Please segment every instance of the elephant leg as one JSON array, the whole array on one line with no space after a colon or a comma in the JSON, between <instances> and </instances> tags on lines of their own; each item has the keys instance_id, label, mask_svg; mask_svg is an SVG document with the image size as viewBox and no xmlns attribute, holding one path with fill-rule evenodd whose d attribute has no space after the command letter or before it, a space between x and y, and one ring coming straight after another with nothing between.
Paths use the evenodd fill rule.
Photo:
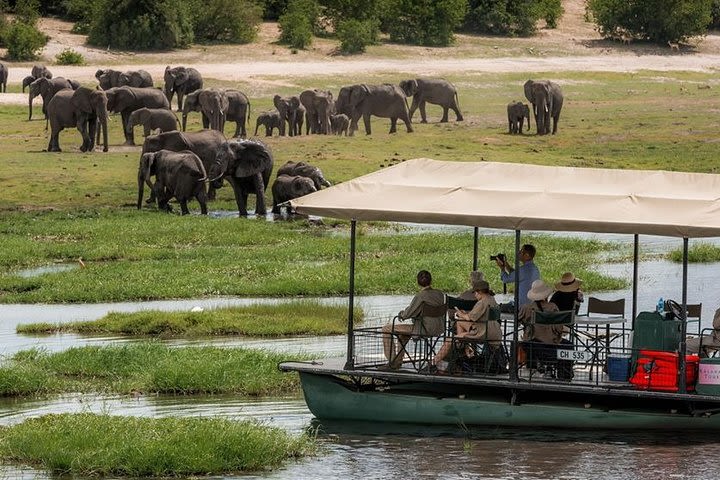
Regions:
<instances>
[{"instance_id":1,"label":"elephant leg","mask_svg":"<svg viewBox=\"0 0 720 480\"><path fill-rule=\"evenodd\" d=\"M255 210L256 216L265 216L267 213L264 195L265 189L264 181L261 173L257 173L254 178L253 181L255 187L256 201L256 208Z\"/></svg>"},{"instance_id":2,"label":"elephant leg","mask_svg":"<svg viewBox=\"0 0 720 480\"><path fill-rule=\"evenodd\" d=\"M185 93L180 90L179 90L175 93L177 93L177 97L178 105L177 112L182 112L183 100L184 94Z\"/></svg>"},{"instance_id":3,"label":"elephant leg","mask_svg":"<svg viewBox=\"0 0 720 480\"><path fill-rule=\"evenodd\" d=\"M87 134L88 142L88 151L94 151L95 145L95 138L98 128L97 120L94 117L87 120L86 122L88 135Z\"/></svg>"},{"instance_id":4,"label":"elephant leg","mask_svg":"<svg viewBox=\"0 0 720 480\"><path fill-rule=\"evenodd\" d=\"M234 135L234 137L238 137L241 135L242 131L239 119L237 122L236 120L236 127Z\"/></svg>"},{"instance_id":5,"label":"elephant leg","mask_svg":"<svg viewBox=\"0 0 720 480\"><path fill-rule=\"evenodd\" d=\"M453 103L450 107L454 112L456 116L456 121L464 121L463 115L461 113L458 106L454 101Z\"/></svg>"},{"instance_id":6,"label":"elephant leg","mask_svg":"<svg viewBox=\"0 0 720 480\"><path fill-rule=\"evenodd\" d=\"M427 123L426 112L426 102L422 99L419 103L419 108L421 116L421 123Z\"/></svg>"},{"instance_id":7,"label":"elephant leg","mask_svg":"<svg viewBox=\"0 0 720 480\"><path fill-rule=\"evenodd\" d=\"M522 134L523 132L524 121L524 117L520 117L517 127L517 133Z\"/></svg>"},{"instance_id":8,"label":"elephant leg","mask_svg":"<svg viewBox=\"0 0 720 480\"><path fill-rule=\"evenodd\" d=\"M200 206L202 215L207 215L208 211L207 206L207 197L204 188L201 188L197 194L195 196Z\"/></svg>"},{"instance_id":9,"label":"elephant leg","mask_svg":"<svg viewBox=\"0 0 720 480\"><path fill-rule=\"evenodd\" d=\"M182 199L184 200L179 200L179 202L181 209L181 214L183 215L187 215L189 214L189 210L187 206L187 199Z\"/></svg>"},{"instance_id":10,"label":"elephant leg","mask_svg":"<svg viewBox=\"0 0 720 480\"><path fill-rule=\"evenodd\" d=\"M397 129L397 117L391 117L391 125L389 133L392 134L392 133L396 133Z\"/></svg>"},{"instance_id":11,"label":"elephant leg","mask_svg":"<svg viewBox=\"0 0 720 480\"><path fill-rule=\"evenodd\" d=\"M52 127L51 135L48 147L48 152L61 152L59 144L59 134L62 128L58 129Z\"/></svg>"},{"instance_id":12,"label":"elephant leg","mask_svg":"<svg viewBox=\"0 0 720 480\"><path fill-rule=\"evenodd\" d=\"M211 185L208 186L207 199L210 200L215 200L216 196L216 193L217 189Z\"/></svg>"},{"instance_id":13,"label":"elephant leg","mask_svg":"<svg viewBox=\"0 0 720 480\"><path fill-rule=\"evenodd\" d=\"M125 138L125 145L134 145L134 136L133 131L131 127L129 127L129 112L124 110L121 112L121 116L123 127Z\"/></svg>"},{"instance_id":14,"label":"elephant leg","mask_svg":"<svg viewBox=\"0 0 720 480\"><path fill-rule=\"evenodd\" d=\"M445 106L443 106L443 115L440 121L441 123L445 123L448 122L448 117L449 107Z\"/></svg>"},{"instance_id":15,"label":"elephant leg","mask_svg":"<svg viewBox=\"0 0 720 480\"><path fill-rule=\"evenodd\" d=\"M229 176L225 177L232 186L239 214L240 217L247 216L247 195L238 183L234 177Z\"/></svg>"},{"instance_id":16,"label":"elephant leg","mask_svg":"<svg viewBox=\"0 0 720 480\"><path fill-rule=\"evenodd\" d=\"M257 133L260 126L260 125L259 121L256 125L256 129L254 135L255 136L257 136Z\"/></svg>"},{"instance_id":17,"label":"elephant leg","mask_svg":"<svg viewBox=\"0 0 720 480\"><path fill-rule=\"evenodd\" d=\"M413 98L411 105L409 109L409 114L410 118L412 118L419 104L419 100L417 95L416 94Z\"/></svg>"},{"instance_id":18,"label":"elephant leg","mask_svg":"<svg viewBox=\"0 0 720 480\"><path fill-rule=\"evenodd\" d=\"M272 135L272 130L273 130L271 126L266 125L265 127L266 133L266 137L271 137Z\"/></svg>"},{"instance_id":19,"label":"elephant leg","mask_svg":"<svg viewBox=\"0 0 720 480\"><path fill-rule=\"evenodd\" d=\"M370 135L371 133L370 114L368 113L364 113L363 116L364 126L365 124L366 135ZM392 132L392 127L391 129L391 134Z\"/></svg>"},{"instance_id":20,"label":"elephant leg","mask_svg":"<svg viewBox=\"0 0 720 480\"><path fill-rule=\"evenodd\" d=\"M404 122L406 126L406 129L408 133L412 133L413 131L413 129L411 121L409 117L410 116L404 115L400 117Z\"/></svg>"},{"instance_id":21,"label":"elephant leg","mask_svg":"<svg viewBox=\"0 0 720 480\"><path fill-rule=\"evenodd\" d=\"M202 124L204 129L208 129L210 126L210 119L203 113L201 113L202 119Z\"/></svg>"},{"instance_id":22,"label":"elephant leg","mask_svg":"<svg viewBox=\"0 0 720 480\"><path fill-rule=\"evenodd\" d=\"M152 129L151 129L149 124L145 124L144 127L144 137L146 137L150 135Z\"/></svg>"},{"instance_id":23,"label":"elephant leg","mask_svg":"<svg viewBox=\"0 0 720 480\"><path fill-rule=\"evenodd\" d=\"M557 130L558 123L559 119L559 114L557 114L557 115L553 117L553 125L552 134L556 134Z\"/></svg>"}]
</instances>

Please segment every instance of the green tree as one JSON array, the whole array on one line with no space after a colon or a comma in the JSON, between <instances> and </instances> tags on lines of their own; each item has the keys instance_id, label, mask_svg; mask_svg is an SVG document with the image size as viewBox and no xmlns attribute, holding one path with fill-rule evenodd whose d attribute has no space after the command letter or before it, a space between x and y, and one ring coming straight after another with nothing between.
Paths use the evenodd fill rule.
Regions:
<instances>
[{"instance_id":1,"label":"green tree","mask_svg":"<svg viewBox=\"0 0 720 480\"><path fill-rule=\"evenodd\" d=\"M257 37L257 28L262 19L262 8L251 0L192 0L190 9L193 13L194 37L199 40L239 43L249 43Z\"/></svg>"},{"instance_id":2,"label":"green tree","mask_svg":"<svg viewBox=\"0 0 720 480\"><path fill-rule=\"evenodd\" d=\"M34 26L14 19L5 32L5 41L8 51L8 57L13 60L32 60L37 58L39 52L47 42L47 37Z\"/></svg>"},{"instance_id":3,"label":"green tree","mask_svg":"<svg viewBox=\"0 0 720 480\"><path fill-rule=\"evenodd\" d=\"M312 39L313 33L319 33L320 28L318 21L320 14L320 7L316 0L291 0L288 5L286 11L279 17L279 25L281 32L280 41L289 45L293 48L304 49L312 43Z\"/></svg>"},{"instance_id":4,"label":"green tree","mask_svg":"<svg viewBox=\"0 0 720 480\"><path fill-rule=\"evenodd\" d=\"M454 30L460 25L466 13L467 5L467 0L389 0L386 9L386 15L389 20L385 24L392 41L432 46L446 46L452 43Z\"/></svg>"},{"instance_id":5,"label":"green tree","mask_svg":"<svg viewBox=\"0 0 720 480\"><path fill-rule=\"evenodd\" d=\"M188 46L193 40L193 26L187 2L173 0L104 0L100 8L103 14L95 16L91 25L88 38L90 44L105 47L136 50L167 49Z\"/></svg>"},{"instance_id":6,"label":"green tree","mask_svg":"<svg viewBox=\"0 0 720 480\"><path fill-rule=\"evenodd\" d=\"M690 37L706 34L707 26L712 22L712 0L588 0L587 9L602 34L607 37L612 37L619 33L626 33L635 38L648 40L659 43L674 42L686 40Z\"/></svg>"},{"instance_id":7,"label":"green tree","mask_svg":"<svg viewBox=\"0 0 720 480\"><path fill-rule=\"evenodd\" d=\"M548 27L555 28L557 21L562 15L564 11L560 0L470 0L468 13L465 19L464 28L472 32L517 36L528 36L536 33L538 20L545 19Z\"/></svg>"},{"instance_id":8,"label":"green tree","mask_svg":"<svg viewBox=\"0 0 720 480\"><path fill-rule=\"evenodd\" d=\"M336 28L336 32L337 36L340 41L340 50L344 53L361 53L365 51L367 46L376 42L379 20L362 20L351 19L339 23Z\"/></svg>"}]
</instances>

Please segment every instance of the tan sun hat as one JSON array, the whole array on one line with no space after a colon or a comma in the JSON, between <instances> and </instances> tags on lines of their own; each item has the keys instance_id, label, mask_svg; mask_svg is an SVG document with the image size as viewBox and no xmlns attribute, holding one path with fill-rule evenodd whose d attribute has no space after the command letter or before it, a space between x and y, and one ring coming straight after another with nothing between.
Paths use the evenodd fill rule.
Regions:
<instances>
[{"instance_id":1,"label":"tan sun hat","mask_svg":"<svg viewBox=\"0 0 720 480\"><path fill-rule=\"evenodd\" d=\"M570 272L566 272L561 276L561 281L555 284L555 290L562 292L573 292L579 289L582 283L582 281L574 276L574 274Z\"/></svg>"},{"instance_id":2,"label":"tan sun hat","mask_svg":"<svg viewBox=\"0 0 720 480\"><path fill-rule=\"evenodd\" d=\"M549 286L542 280L535 280L532 284L531 289L528 291L527 296L529 300L536 301L547 300L548 297L553 293L553 289Z\"/></svg>"}]
</instances>

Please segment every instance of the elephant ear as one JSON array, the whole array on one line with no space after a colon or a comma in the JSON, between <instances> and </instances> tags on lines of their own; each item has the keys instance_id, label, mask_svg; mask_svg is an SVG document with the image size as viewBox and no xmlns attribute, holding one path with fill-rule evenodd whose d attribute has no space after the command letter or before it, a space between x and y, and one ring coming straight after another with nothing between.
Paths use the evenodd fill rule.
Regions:
<instances>
[{"instance_id":1,"label":"elephant ear","mask_svg":"<svg viewBox=\"0 0 720 480\"><path fill-rule=\"evenodd\" d=\"M525 97L533 104L535 103L532 88L535 82L532 80L528 80L524 85L524 89Z\"/></svg>"},{"instance_id":2,"label":"elephant ear","mask_svg":"<svg viewBox=\"0 0 720 480\"><path fill-rule=\"evenodd\" d=\"M74 107L74 108L83 113L92 114L94 110L91 99L94 91L86 87L81 87L73 93L71 99L71 103Z\"/></svg>"},{"instance_id":3,"label":"elephant ear","mask_svg":"<svg viewBox=\"0 0 720 480\"><path fill-rule=\"evenodd\" d=\"M273 103L276 108L280 111L281 110L282 98L280 95L276 94L273 98Z\"/></svg>"},{"instance_id":4,"label":"elephant ear","mask_svg":"<svg viewBox=\"0 0 720 480\"><path fill-rule=\"evenodd\" d=\"M177 85L181 85L187 82L189 78L189 74L185 68L182 68L177 70L177 74L175 76L175 84Z\"/></svg>"},{"instance_id":5,"label":"elephant ear","mask_svg":"<svg viewBox=\"0 0 720 480\"><path fill-rule=\"evenodd\" d=\"M234 142L228 142L233 152L233 155L236 161L234 165L233 177L248 177L267 170L272 170L273 164L273 159L271 154L267 147L261 142L252 140L243 140Z\"/></svg>"},{"instance_id":6,"label":"elephant ear","mask_svg":"<svg viewBox=\"0 0 720 480\"><path fill-rule=\"evenodd\" d=\"M150 181L151 177L152 168L155 162L156 153L144 153L141 158L142 172L145 181L148 182Z\"/></svg>"},{"instance_id":7,"label":"elephant ear","mask_svg":"<svg viewBox=\"0 0 720 480\"><path fill-rule=\"evenodd\" d=\"M299 108L300 106L300 102L298 97L296 96L292 96L290 99L290 106L295 109Z\"/></svg>"}]
</instances>

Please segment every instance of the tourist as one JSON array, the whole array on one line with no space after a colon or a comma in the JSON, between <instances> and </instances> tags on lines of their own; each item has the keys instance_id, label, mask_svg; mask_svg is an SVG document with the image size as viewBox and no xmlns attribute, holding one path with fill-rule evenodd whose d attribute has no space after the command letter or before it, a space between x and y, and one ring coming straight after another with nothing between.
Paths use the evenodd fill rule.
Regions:
<instances>
[{"instance_id":1,"label":"tourist","mask_svg":"<svg viewBox=\"0 0 720 480\"><path fill-rule=\"evenodd\" d=\"M703 357L708 357L710 353L710 350L720 350L720 308L715 311L713 322L713 330L711 335L705 335L701 337L696 337L688 338L686 345L686 352L689 354L698 354ZM700 349L700 343L702 337L702 352Z\"/></svg>"},{"instance_id":2,"label":"tourist","mask_svg":"<svg viewBox=\"0 0 720 480\"><path fill-rule=\"evenodd\" d=\"M475 292L477 285L485 280L483 272L474 270L470 272L469 280L470 284L470 288L461 293L457 298L461 300L474 301L476 300L474 291Z\"/></svg>"},{"instance_id":3,"label":"tourist","mask_svg":"<svg viewBox=\"0 0 720 480\"><path fill-rule=\"evenodd\" d=\"M519 283L517 287L519 295L519 305L521 306L529 302L527 295L531 287L532 283L540 278L540 273L538 268L533 261L536 254L536 250L534 246L530 244L524 244L518 253L519 258L522 263L518 271ZM515 280L514 270L510 265L505 257L498 255L495 260L501 271L501 279L503 283L513 283Z\"/></svg>"},{"instance_id":4,"label":"tourist","mask_svg":"<svg viewBox=\"0 0 720 480\"><path fill-rule=\"evenodd\" d=\"M560 311L571 311L578 312L580 305L584 300L582 291L580 289L582 281L574 276L572 272L567 272L562 275L560 282L555 283L555 292L551 297L550 302L555 304Z\"/></svg>"}]
</instances>

